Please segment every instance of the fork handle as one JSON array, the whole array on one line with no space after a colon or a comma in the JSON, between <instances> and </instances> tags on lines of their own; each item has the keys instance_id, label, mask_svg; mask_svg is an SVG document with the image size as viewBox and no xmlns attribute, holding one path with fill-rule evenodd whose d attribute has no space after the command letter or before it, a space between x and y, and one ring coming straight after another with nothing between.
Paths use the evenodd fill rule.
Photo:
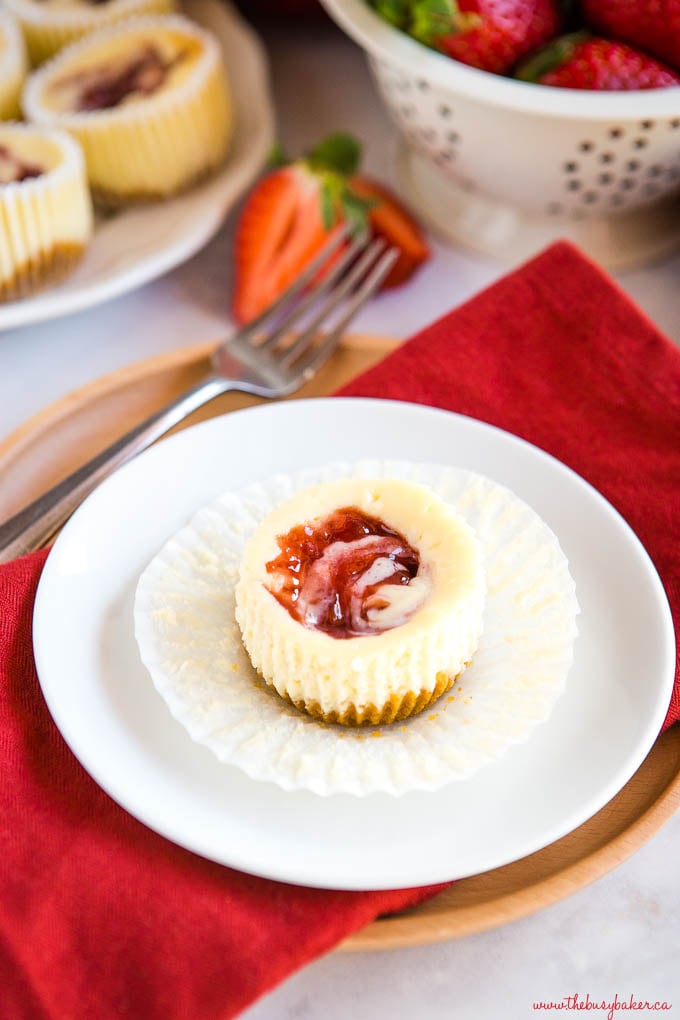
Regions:
<instances>
[{"instance_id":1,"label":"fork handle","mask_svg":"<svg viewBox=\"0 0 680 1020\"><path fill-rule=\"evenodd\" d=\"M235 387L226 380L214 375L209 375L197 385L156 412L0 526L0 564L44 546L49 542L82 502L108 475L147 447L195 410L217 396Z\"/></svg>"}]
</instances>

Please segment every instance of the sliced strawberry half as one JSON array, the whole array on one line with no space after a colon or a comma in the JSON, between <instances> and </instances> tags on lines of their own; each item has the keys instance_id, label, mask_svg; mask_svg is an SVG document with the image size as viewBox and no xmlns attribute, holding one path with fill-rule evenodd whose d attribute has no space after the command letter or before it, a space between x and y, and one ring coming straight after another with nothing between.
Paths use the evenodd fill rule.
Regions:
<instances>
[{"instance_id":1,"label":"sliced strawberry half","mask_svg":"<svg viewBox=\"0 0 680 1020\"><path fill-rule=\"evenodd\" d=\"M270 171L254 188L242 209L235 236L235 285L232 310L237 322L247 323L263 311L282 293L310 262L345 220L357 228L365 224L398 248L402 253L382 286L395 286L405 281L429 255L429 250L417 223L381 184L354 174L360 152L355 142L346 136L337 135L325 140L305 158Z\"/></svg>"},{"instance_id":2,"label":"sliced strawberry half","mask_svg":"<svg viewBox=\"0 0 680 1020\"><path fill-rule=\"evenodd\" d=\"M373 233L382 237L399 250L400 254L383 283L383 288L399 286L411 277L418 267L430 257L430 250L420 226L394 195L381 184L365 177L353 176L350 181L350 186L353 193L372 204L368 211L368 220Z\"/></svg>"},{"instance_id":3,"label":"sliced strawberry half","mask_svg":"<svg viewBox=\"0 0 680 1020\"><path fill-rule=\"evenodd\" d=\"M329 233L322 220L319 178L303 164L293 164L272 171L256 186L246 203L238 223L235 242L236 261L233 312L238 321L244 323L253 319L279 296L310 261L328 239Z\"/></svg>"}]
</instances>

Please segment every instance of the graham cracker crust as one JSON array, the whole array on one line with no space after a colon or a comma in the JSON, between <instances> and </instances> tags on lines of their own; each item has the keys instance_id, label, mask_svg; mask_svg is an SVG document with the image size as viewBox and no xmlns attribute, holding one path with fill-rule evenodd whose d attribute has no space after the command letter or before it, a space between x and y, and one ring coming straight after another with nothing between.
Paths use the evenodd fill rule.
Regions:
<instances>
[{"instance_id":1,"label":"graham cracker crust","mask_svg":"<svg viewBox=\"0 0 680 1020\"><path fill-rule=\"evenodd\" d=\"M419 713L436 701L453 686L462 674L462 670L454 678L442 672L437 673L434 689L422 689L418 692L411 691L402 697L394 695L382 705L369 704L361 707L351 704L342 712L335 711L325 712L317 701L292 700L288 695L282 697L297 709L326 724L335 724L350 727L357 727L385 725L402 720ZM279 696L272 684L267 685Z\"/></svg>"},{"instance_id":2,"label":"graham cracker crust","mask_svg":"<svg viewBox=\"0 0 680 1020\"><path fill-rule=\"evenodd\" d=\"M73 242L58 244L48 251L43 251L34 259L16 268L10 278L0 279L0 302L7 302L21 299L31 295L37 291L59 283L73 271L82 257L85 250L85 245Z\"/></svg>"}]
</instances>

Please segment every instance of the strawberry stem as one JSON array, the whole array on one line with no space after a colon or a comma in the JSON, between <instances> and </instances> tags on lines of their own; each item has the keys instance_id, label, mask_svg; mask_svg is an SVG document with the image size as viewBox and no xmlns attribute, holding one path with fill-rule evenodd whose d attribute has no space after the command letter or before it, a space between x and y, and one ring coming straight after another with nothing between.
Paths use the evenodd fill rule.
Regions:
<instances>
[{"instance_id":1,"label":"strawberry stem","mask_svg":"<svg viewBox=\"0 0 680 1020\"><path fill-rule=\"evenodd\" d=\"M322 221L325 230L328 231L332 229L336 219L336 204L334 199L333 190L328 181L324 181L321 186L320 195Z\"/></svg>"}]
</instances>

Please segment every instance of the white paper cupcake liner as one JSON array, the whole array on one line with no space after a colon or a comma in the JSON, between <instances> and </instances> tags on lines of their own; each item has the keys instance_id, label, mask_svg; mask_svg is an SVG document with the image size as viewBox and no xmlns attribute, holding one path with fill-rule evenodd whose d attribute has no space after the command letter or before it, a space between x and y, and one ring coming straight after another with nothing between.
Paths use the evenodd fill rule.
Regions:
<instances>
[{"instance_id":1,"label":"white paper cupcake liner","mask_svg":"<svg viewBox=\"0 0 680 1020\"><path fill-rule=\"evenodd\" d=\"M9 12L0 7L0 120L6 120L18 117L20 113L19 97L27 71L27 61L24 40L18 24Z\"/></svg>"},{"instance_id":2,"label":"white paper cupcake liner","mask_svg":"<svg viewBox=\"0 0 680 1020\"><path fill-rule=\"evenodd\" d=\"M529 506L501 485L473 472L437 465L367 460L352 464L336 463L288 475L279 475L234 494L230 492L200 511L158 554L140 577L135 600L135 631L142 659L168 708L195 741L210 748L221 761L240 768L253 779L273 782L287 790L305 789L321 795L386 793L399 795L415 789L433 790L453 781L465 779L516 743L526 741L535 725L545 720L563 691L573 656L578 604L567 561L554 534ZM483 547L487 586L483 633L472 663L452 689L422 714L389 726L355 729L324 725L290 707L257 678L244 649L234 615L234 587L245 542L269 511L302 488L339 477L398 478L425 484L454 507L474 529Z\"/></svg>"}]
</instances>

